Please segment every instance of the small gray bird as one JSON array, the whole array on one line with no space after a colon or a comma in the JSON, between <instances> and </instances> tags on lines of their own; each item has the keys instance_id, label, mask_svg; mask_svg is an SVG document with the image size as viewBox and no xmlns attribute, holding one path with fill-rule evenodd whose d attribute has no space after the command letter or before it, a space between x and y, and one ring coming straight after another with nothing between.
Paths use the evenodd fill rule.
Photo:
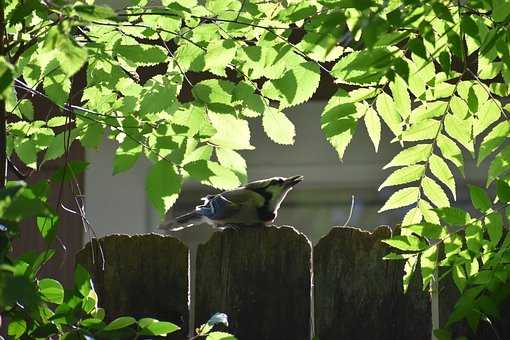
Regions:
<instances>
[{"instance_id":1,"label":"small gray bird","mask_svg":"<svg viewBox=\"0 0 510 340\"><path fill-rule=\"evenodd\" d=\"M219 228L229 225L235 228L241 226L263 226L271 224L275 220L279 208L282 202L288 193L295 185L303 180L303 176L294 176L289 178L277 177L251 182L242 187L230 191L226 191L216 195L208 195L201 200L205 203L196 207L194 211L188 213L178 217L160 228L172 231L177 231L197 224L206 223Z\"/></svg>"}]
</instances>

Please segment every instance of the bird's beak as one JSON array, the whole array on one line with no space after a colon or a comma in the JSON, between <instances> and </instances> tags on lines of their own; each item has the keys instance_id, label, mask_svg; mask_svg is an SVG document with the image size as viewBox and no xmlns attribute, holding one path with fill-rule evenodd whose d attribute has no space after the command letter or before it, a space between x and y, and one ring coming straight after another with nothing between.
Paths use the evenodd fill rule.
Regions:
<instances>
[{"instance_id":1,"label":"bird's beak","mask_svg":"<svg viewBox=\"0 0 510 340\"><path fill-rule=\"evenodd\" d=\"M302 176L292 176L294 177L290 177L285 180L285 187L292 187L294 186L303 180L304 177Z\"/></svg>"}]
</instances>

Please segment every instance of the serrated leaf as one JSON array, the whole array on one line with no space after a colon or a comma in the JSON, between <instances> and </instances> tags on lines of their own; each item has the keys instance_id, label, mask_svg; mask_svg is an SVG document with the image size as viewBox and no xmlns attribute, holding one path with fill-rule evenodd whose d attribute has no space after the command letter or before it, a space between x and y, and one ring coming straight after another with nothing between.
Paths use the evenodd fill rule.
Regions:
<instances>
[{"instance_id":1,"label":"serrated leaf","mask_svg":"<svg viewBox=\"0 0 510 340\"><path fill-rule=\"evenodd\" d=\"M192 92L194 97L202 102L207 103L215 103L232 104L232 94L235 88L235 84L226 80L210 79L201 82L197 84L193 87Z\"/></svg>"},{"instance_id":2,"label":"serrated leaf","mask_svg":"<svg viewBox=\"0 0 510 340\"><path fill-rule=\"evenodd\" d=\"M510 135L510 122L505 120L493 128L483 139L480 145L479 150L477 165L478 165L487 157L497 149Z\"/></svg>"},{"instance_id":3,"label":"serrated leaf","mask_svg":"<svg viewBox=\"0 0 510 340\"><path fill-rule=\"evenodd\" d=\"M209 111L208 116L213 127L216 129L216 133L209 139L209 142L224 148L235 150L247 149L251 149L255 148L250 144L250 132L248 122L242 119L239 119L232 115L228 114L219 114Z\"/></svg>"},{"instance_id":4,"label":"serrated leaf","mask_svg":"<svg viewBox=\"0 0 510 340\"><path fill-rule=\"evenodd\" d=\"M402 227L410 225L417 224L421 222L423 217L421 211L418 207L414 207L407 212L402 221ZM402 234L405 234L404 230L406 229L404 227L402 230Z\"/></svg>"},{"instance_id":5,"label":"serrated leaf","mask_svg":"<svg viewBox=\"0 0 510 340\"><path fill-rule=\"evenodd\" d=\"M484 212L488 211L491 207L492 205L488 195L485 190L479 187L473 185L469 185L468 184L471 201L474 207L479 210L479 211Z\"/></svg>"},{"instance_id":6,"label":"serrated leaf","mask_svg":"<svg viewBox=\"0 0 510 340\"><path fill-rule=\"evenodd\" d=\"M500 118L502 109L500 104L495 100L491 99L483 104L480 108L476 115L478 117L473 120L473 136L475 137L484 132L491 124L495 122Z\"/></svg>"},{"instance_id":7,"label":"serrated leaf","mask_svg":"<svg viewBox=\"0 0 510 340\"><path fill-rule=\"evenodd\" d=\"M456 116L451 114L447 114L444 120L444 126L447 133L451 137L457 141L466 148L469 152L474 152L474 148L472 132L472 120L469 118L465 119L461 119Z\"/></svg>"},{"instance_id":8,"label":"serrated leaf","mask_svg":"<svg viewBox=\"0 0 510 340\"><path fill-rule=\"evenodd\" d=\"M379 213L385 211L403 207L410 205L414 203L418 200L419 194L419 187L410 187L408 188L404 188L397 191L390 196L390 197L379 211Z\"/></svg>"},{"instance_id":9,"label":"serrated leaf","mask_svg":"<svg viewBox=\"0 0 510 340\"><path fill-rule=\"evenodd\" d=\"M434 154L432 154L429 160L429 167L433 175L444 184L449 188L454 198L456 198L456 189L454 176L446 163L442 158Z\"/></svg>"},{"instance_id":10,"label":"serrated leaf","mask_svg":"<svg viewBox=\"0 0 510 340\"><path fill-rule=\"evenodd\" d=\"M71 89L71 80L67 74L61 73L51 73L45 77L43 82L43 86L45 94L55 103L60 106L63 106L67 103Z\"/></svg>"},{"instance_id":11,"label":"serrated leaf","mask_svg":"<svg viewBox=\"0 0 510 340\"><path fill-rule=\"evenodd\" d=\"M411 110L411 102L407 88L407 85L403 79L399 76L397 76L394 81L390 83L389 87L390 87L395 104L397 112L403 118L401 119L405 119L410 116Z\"/></svg>"},{"instance_id":12,"label":"serrated leaf","mask_svg":"<svg viewBox=\"0 0 510 340\"><path fill-rule=\"evenodd\" d=\"M83 65L87 59L87 50L84 48L78 45L68 37L67 33L62 30L62 25L54 26L46 33L43 48L41 51L41 55L48 60L54 59L58 61L61 70L68 76L74 75Z\"/></svg>"},{"instance_id":13,"label":"serrated leaf","mask_svg":"<svg viewBox=\"0 0 510 340\"><path fill-rule=\"evenodd\" d=\"M430 139L434 139L437 135L440 127L440 122L434 119L427 119L418 122L410 126L410 128L402 132L401 136L403 141L418 141Z\"/></svg>"},{"instance_id":14,"label":"serrated leaf","mask_svg":"<svg viewBox=\"0 0 510 340\"><path fill-rule=\"evenodd\" d=\"M318 65L313 62L305 62L294 66L283 74L282 78L267 81L262 87L261 94L275 100L280 101L280 109L300 104L310 99L317 89L320 81L320 70Z\"/></svg>"},{"instance_id":15,"label":"serrated leaf","mask_svg":"<svg viewBox=\"0 0 510 340\"><path fill-rule=\"evenodd\" d=\"M25 139L20 142L14 145L14 149L20 160L28 167L35 169L37 166L37 151L35 143L30 139Z\"/></svg>"},{"instance_id":16,"label":"serrated leaf","mask_svg":"<svg viewBox=\"0 0 510 340\"><path fill-rule=\"evenodd\" d=\"M382 93L377 96L376 103L377 110L379 114L383 120L393 133L396 136L400 135L402 128L402 121L400 116L396 109L396 105L391 97L385 93Z\"/></svg>"},{"instance_id":17,"label":"serrated leaf","mask_svg":"<svg viewBox=\"0 0 510 340\"><path fill-rule=\"evenodd\" d=\"M185 164L184 169L190 176L204 184L212 186L219 189L229 190L240 186L240 182L239 179L233 171L216 162L212 161L199 160Z\"/></svg>"},{"instance_id":18,"label":"serrated leaf","mask_svg":"<svg viewBox=\"0 0 510 340\"><path fill-rule=\"evenodd\" d=\"M274 108L268 108L264 114L262 120L262 124L266 133L270 139L279 144L283 144L292 145L294 142L295 133L295 129L294 125L288 118L285 114L278 110Z\"/></svg>"},{"instance_id":19,"label":"serrated leaf","mask_svg":"<svg viewBox=\"0 0 510 340\"><path fill-rule=\"evenodd\" d=\"M216 155L220 164L225 167L235 172L238 177L241 184L247 183L247 165L245 160L240 154L235 151L228 149L216 148Z\"/></svg>"},{"instance_id":20,"label":"serrated leaf","mask_svg":"<svg viewBox=\"0 0 510 340\"><path fill-rule=\"evenodd\" d=\"M438 185L435 181L428 177L423 177L421 184L424 193L428 198L432 204L440 208L443 207L447 207L451 205L447 196L439 184Z\"/></svg>"},{"instance_id":21,"label":"serrated leaf","mask_svg":"<svg viewBox=\"0 0 510 340\"><path fill-rule=\"evenodd\" d=\"M425 248L426 244L421 240L417 237L413 235L396 235L391 238L382 240L382 242L387 244L394 248L398 249L402 251L419 251Z\"/></svg>"},{"instance_id":22,"label":"serrated leaf","mask_svg":"<svg viewBox=\"0 0 510 340\"><path fill-rule=\"evenodd\" d=\"M441 116L444 114L447 107L447 103L442 101L435 102L428 102L424 103L413 110L411 115L409 118L409 123L416 123L428 119Z\"/></svg>"},{"instance_id":23,"label":"serrated leaf","mask_svg":"<svg viewBox=\"0 0 510 340\"><path fill-rule=\"evenodd\" d=\"M220 76L226 76L225 69L231 62L234 57L236 53L236 46L234 41L229 39L216 41L211 42L207 47L206 55L204 56L205 64L204 70L209 70L213 73Z\"/></svg>"},{"instance_id":24,"label":"serrated leaf","mask_svg":"<svg viewBox=\"0 0 510 340\"><path fill-rule=\"evenodd\" d=\"M461 293L463 292L466 286L467 282L466 273L465 275L464 268L460 265L454 265L452 271L452 277L455 284Z\"/></svg>"},{"instance_id":25,"label":"serrated leaf","mask_svg":"<svg viewBox=\"0 0 510 340\"><path fill-rule=\"evenodd\" d=\"M460 170L463 175L464 169L463 167L464 161L461 149L457 145L456 143L449 138L439 133L436 144L439 148L444 158L448 160L456 166Z\"/></svg>"},{"instance_id":26,"label":"serrated leaf","mask_svg":"<svg viewBox=\"0 0 510 340\"><path fill-rule=\"evenodd\" d=\"M364 117L364 122L370 138L374 146L375 151L377 152L379 146L381 135L381 123L376 111L370 107L366 111Z\"/></svg>"},{"instance_id":27,"label":"serrated leaf","mask_svg":"<svg viewBox=\"0 0 510 340\"><path fill-rule=\"evenodd\" d=\"M388 48L377 48L373 49L353 52L342 58L337 62L331 71L331 74L341 82L346 83L352 83L364 85L377 84L386 73L392 64L392 60L395 54L395 50Z\"/></svg>"},{"instance_id":28,"label":"serrated leaf","mask_svg":"<svg viewBox=\"0 0 510 340\"><path fill-rule=\"evenodd\" d=\"M56 116L49 119L46 124L49 127L59 127L67 124L67 122L69 118L66 116Z\"/></svg>"},{"instance_id":29,"label":"serrated leaf","mask_svg":"<svg viewBox=\"0 0 510 340\"><path fill-rule=\"evenodd\" d=\"M133 167L133 166L139 158L142 153L142 145L135 141L130 138L125 138L125 140L120 144L116 150L114 159L113 164L113 173L114 175L124 171L128 170Z\"/></svg>"},{"instance_id":30,"label":"serrated leaf","mask_svg":"<svg viewBox=\"0 0 510 340\"><path fill-rule=\"evenodd\" d=\"M418 207L423 215L423 218L426 222L434 224L440 224L440 220L437 214L433 209L429 202L427 202L423 197L419 200L418 205Z\"/></svg>"},{"instance_id":31,"label":"serrated leaf","mask_svg":"<svg viewBox=\"0 0 510 340\"><path fill-rule=\"evenodd\" d=\"M488 186L497 178L508 171L510 168L510 146L508 146L496 154L493 160L491 161L488 172L487 185Z\"/></svg>"},{"instance_id":32,"label":"serrated leaf","mask_svg":"<svg viewBox=\"0 0 510 340\"><path fill-rule=\"evenodd\" d=\"M162 217L166 212L175 202L179 194L181 188L182 178L176 171L174 166L165 160L161 160L154 164L153 164L148 173L145 184L145 189L149 199Z\"/></svg>"},{"instance_id":33,"label":"serrated leaf","mask_svg":"<svg viewBox=\"0 0 510 340\"><path fill-rule=\"evenodd\" d=\"M431 246L424 251L423 251L420 257L420 263L422 278L422 283L424 288L428 286L431 281L433 280L437 270L437 246Z\"/></svg>"},{"instance_id":34,"label":"serrated leaf","mask_svg":"<svg viewBox=\"0 0 510 340\"><path fill-rule=\"evenodd\" d=\"M427 238L432 239L439 239L445 236L446 231L441 225L430 223L419 223L421 224L416 224L405 227L406 230L410 231L418 236Z\"/></svg>"},{"instance_id":35,"label":"serrated leaf","mask_svg":"<svg viewBox=\"0 0 510 340\"><path fill-rule=\"evenodd\" d=\"M409 183L417 180L421 178L425 171L425 165L412 165L410 166L404 167L396 170L390 175L388 177L381 185L378 190L380 190L385 187L403 184Z\"/></svg>"},{"instance_id":36,"label":"serrated leaf","mask_svg":"<svg viewBox=\"0 0 510 340\"><path fill-rule=\"evenodd\" d=\"M358 116L356 108L349 95L351 95L342 89L337 91L333 97L332 96L321 115L321 128L327 139L337 152L341 160L342 160L344 153L356 130Z\"/></svg>"},{"instance_id":37,"label":"serrated leaf","mask_svg":"<svg viewBox=\"0 0 510 340\"><path fill-rule=\"evenodd\" d=\"M126 62L141 66L153 65L164 62L167 58L167 51L163 47L152 44L151 45L140 43L136 40L130 37L123 36L114 47L114 52L117 57L123 58Z\"/></svg>"},{"instance_id":38,"label":"serrated leaf","mask_svg":"<svg viewBox=\"0 0 510 340\"><path fill-rule=\"evenodd\" d=\"M34 109L33 105L31 101L27 99L22 99L19 103L17 109L19 113L20 118L25 118L29 120L33 120L34 118Z\"/></svg>"},{"instance_id":39,"label":"serrated leaf","mask_svg":"<svg viewBox=\"0 0 510 340\"><path fill-rule=\"evenodd\" d=\"M404 267L403 286L403 290L405 294L408 290L409 285L413 274L416 268L417 261L418 259L418 255L414 255L416 256L409 257L405 263Z\"/></svg>"},{"instance_id":40,"label":"serrated leaf","mask_svg":"<svg viewBox=\"0 0 510 340\"><path fill-rule=\"evenodd\" d=\"M421 162L426 161L428 158L432 149L432 144L418 144L403 150L396 155L390 162L382 168L385 169L392 167L399 166L412 165Z\"/></svg>"},{"instance_id":41,"label":"serrated leaf","mask_svg":"<svg viewBox=\"0 0 510 340\"><path fill-rule=\"evenodd\" d=\"M488 233L490 241L490 243L493 247L497 246L503 235L503 220L501 214L495 212L490 214L485 218L484 223Z\"/></svg>"},{"instance_id":42,"label":"serrated leaf","mask_svg":"<svg viewBox=\"0 0 510 340\"><path fill-rule=\"evenodd\" d=\"M443 222L445 222L451 225L455 225L462 226L468 224L471 219L470 214L465 211L459 208L451 207L444 207L435 209L435 211Z\"/></svg>"}]
</instances>

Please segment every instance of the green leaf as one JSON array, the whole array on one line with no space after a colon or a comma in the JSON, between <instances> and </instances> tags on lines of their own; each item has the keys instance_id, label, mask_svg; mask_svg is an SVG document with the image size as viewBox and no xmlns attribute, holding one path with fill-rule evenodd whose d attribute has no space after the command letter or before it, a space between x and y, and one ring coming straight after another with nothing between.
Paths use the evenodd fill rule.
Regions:
<instances>
[{"instance_id":1,"label":"green leaf","mask_svg":"<svg viewBox=\"0 0 510 340\"><path fill-rule=\"evenodd\" d=\"M420 263L422 278L422 282L424 289L426 288L433 279L435 274L437 271L437 246L431 246L422 252L420 259Z\"/></svg>"},{"instance_id":2,"label":"green leaf","mask_svg":"<svg viewBox=\"0 0 510 340\"><path fill-rule=\"evenodd\" d=\"M470 118L465 119L461 119L456 116L457 115L447 114L444 120L444 125L445 129L449 136L450 136L457 141L466 148L469 152L474 152L473 138L472 133L472 122Z\"/></svg>"},{"instance_id":3,"label":"green leaf","mask_svg":"<svg viewBox=\"0 0 510 340\"><path fill-rule=\"evenodd\" d=\"M429 160L429 167L433 175L449 188L455 200L456 196L455 180L452 173L449 168L445 161L440 157L434 154L432 154Z\"/></svg>"},{"instance_id":4,"label":"green leaf","mask_svg":"<svg viewBox=\"0 0 510 340\"><path fill-rule=\"evenodd\" d=\"M49 119L46 124L49 127L59 127L67 124L68 117L66 116L56 116Z\"/></svg>"},{"instance_id":5,"label":"green leaf","mask_svg":"<svg viewBox=\"0 0 510 340\"><path fill-rule=\"evenodd\" d=\"M305 62L298 65L293 66L278 79L273 80L269 80L262 86L261 94L272 99L280 101L280 109L300 104L310 99L317 89L320 81L320 73L319 66L313 62Z\"/></svg>"},{"instance_id":6,"label":"green leaf","mask_svg":"<svg viewBox=\"0 0 510 340\"><path fill-rule=\"evenodd\" d=\"M20 118L25 118L28 120L33 120L34 118L34 109L33 105L31 101L27 99L22 99L19 103L17 110L20 114Z\"/></svg>"},{"instance_id":7,"label":"green leaf","mask_svg":"<svg viewBox=\"0 0 510 340\"><path fill-rule=\"evenodd\" d=\"M207 47L207 51L204 58L205 60L205 66L204 70L210 70L214 74L221 76L226 76L225 69L231 62L234 57L236 53L236 46L234 40L226 40L212 41Z\"/></svg>"},{"instance_id":8,"label":"green leaf","mask_svg":"<svg viewBox=\"0 0 510 340\"><path fill-rule=\"evenodd\" d=\"M136 162L139 158L142 152L142 145L135 141L130 138L125 138L123 142L119 145L115 153L113 164L113 173L114 175L130 169Z\"/></svg>"},{"instance_id":9,"label":"green leaf","mask_svg":"<svg viewBox=\"0 0 510 340\"><path fill-rule=\"evenodd\" d=\"M43 300L50 303L59 304L63 303L64 297L64 289L62 285L57 281L53 279L46 278L39 281L39 290L41 294Z\"/></svg>"},{"instance_id":10,"label":"green leaf","mask_svg":"<svg viewBox=\"0 0 510 340\"><path fill-rule=\"evenodd\" d=\"M143 318L138 321L138 325L141 329L140 334L141 335L165 336L171 333L174 333L181 328L170 322L160 321L156 319L150 318Z\"/></svg>"},{"instance_id":11,"label":"green leaf","mask_svg":"<svg viewBox=\"0 0 510 340\"><path fill-rule=\"evenodd\" d=\"M7 89L11 89L11 85L14 79L14 68L5 58L0 56L0 96L5 97Z\"/></svg>"},{"instance_id":12,"label":"green leaf","mask_svg":"<svg viewBox=\"0 0 510 340\"><path fill-rule=\"evenodd\" d=\"M350 83L364 85L376 85L386 73L391 66L393 57L396 53L394 49L386 48L382 48L368 49L349 53L348 55L340 59L335 65L331 71L331 73L339 82L346 83Z\"/></svg>"},{"instance_id":13,"label":"green leaf","mask_svg":"<svg viewBox=\"0 0 510 340\"><path fill-rule=\"evenodd\" d=\"M177 99L177 94L180 89L179 82L174 78L159 75L150 79L144 86L141 93L140 112L143 114L159 113L163 111L167 111L171 112L174 105Z\"/></svg>"},{"instance_id":14,"label":"green leaf","mask_svg":"<svg viewBox=\"0 0 510 340\"><path fill-rule=\"evenodd\" d=\"M508 172L510 168L510 146L508 146L496 154L494 159L491 161L488 172L487 185L488 186L497 178L503 174Z\"/></svg>"},{"instance_id":15,"label":"green leaf","mask_svg":"<svg viewBox=\"0 0 510 340\"><path fill-rule=\"evenodd\" d=\"M14 149L19 158L26 166L36 170L37 164L37 151L36 146L33 140L24 138L21 142L14 145Z\"/></svg>"},{"instance_id":16,"label":"green leaf","mask_svg":"<svg viewBox=\"0 0 510 340\"><path fill-rule=\"evenodd\" d=\"M502 109L500 103L495 100L491 99L482 105L477 113L477 118L473 122L473 136L475 137L484 132L491 124L495 122L500 118Z\"/></svg>"},{"instance_id":17,"label":"green leaf","mask_svg":"<svg viewBox=\"0 0 510 340\"><path fill-rule=\"evenodd\" d=\"M410 187L408 188L404 188L399 190L392 194L392 195L378 212L381 212L393 209L399 208L410 205L414 203L418 200L419 194L419 187Z\"/></svg>"},{"instance_id":18,"label":"green leaf","mask_svg":"<svg viewBox=\"0 0 510 340\"><path fill-rule=\"evenodd\" d=\"M8 323L8 327L7 334L8 336L13 338L16 339L20 338L27 330L27 324L25 320L21 319L14 318L10 318Z\"/></svg>"},{"instance_id":19,"label":"green leaf","mask_svg":"<svg viewBox=\"0 0 510 340\"><path fill-rule=\"evenodd\" d=\"M106 6L92 5L88 5L78 4L73 6L74 11L77 13L80 18L84 20L91 21L98 19L107 19L116 17L116 14L112 8Z\"/></svg>"},{"instance_id":20,"label":"green leaf","mask_svg":"<svg viewBox=\"0 0 510 340\"><path fill-rule=\"evenodd\" d=\"M212 332L207 335L206 340L236 340L236 338L232 335L228 333L222 332Z\"/></svg>"},{"instance_id":21,"label":"green leaf","mask_svg":"<svg viewBox=\"0 0 510 340\"><path fill-rule=\"evenodd\" d=\"M478 165L487 157L497 149L507 139L510 134L510 122L505 120L493 128L483 139L480 145L479 150L477 165Z\"/></svg>"},{"instance_id":22,"label":"green leaf","mask_svg":"<svg viewBox=\"0 0 510 340\"><path fill-rule=\"evenodd\" d=\"M464 269L461 265L454 265L453 268L452 273L452 277L455 284L461 293L463 292L467 284L467 278Z\"/></svg>"},{"instance_id":23,"label":"green leaf","mask_svg":"<svg viewBox=\"0 0 510 340\"><path fill-rule=\"evenodd\" d=\"M127 316L123 316L115 319L102 329L102 331L112 331L128 327L136 323L136 319L132 317Z\"/></svg>"},{"instance_id":24,"label":"green leaf","mask_svg":"<svg viewBox=\"0 0 510 340\"><path fill-rule=\"evenodd\" d=\"M235 172L213 161L197 160L189 163L184 166L184 170L189 173L190 176L201 181L201 183L225 190L232 189L239 187L240 183L239 179Z\"/></svg>"},{"instance_id":25,"label":"green leaf","mask_svg":"<svg viewBox=\"0 0 510 340\"><path fill-rule=\"evenodd\" d=\"M164 62L167 58L167 51L163 47L152 44L143 44L132 38L125 36L117 42L114 47L114 51L118 57L123 58L128 63L132 63L138 66L144 66L153 65Z\"/></svg>"},{"instance_id":26,"label":"green leaf","mask_svg":"<svg viewBox=\"0 0 510 340\"><path fill-rule=\"evenodd\" d=\"M402 227L406 226L420 223L422 220L423 216L421 210L417 207L416 207L409 210L404 217L402 221ZM402 234L405 234L405 228L402 229Z\"/></svg>"},{"instance_id":27,"label":"green leaf","mask_svg":"<svg viewBox=\"0 0 510 340\"><path fill-rule=\"evenodd\" d=\"M503 221L502 216L498 213L492 213L487 216L484 221L489 237L490 243L493 247L497 246L502 237L503 233Z\"/></svg>"},{"instance_id":28,"label":"green leaf","mask_svg":"<svg viewBox=\"0 0 510 340\"><path fill-rule=\"evenodd\" d=\"M376 111L370 106L366 111L364 117L364 121L370 138L374 146L376 152L378 151L378 147L380 142L381 134L381 123Z\"/></svg>"},{"instance_id":29,"label":"green leaf","mask_svg":"<svg viewBox=\"0 0 510 340\"><path fill-rule=\"evenodd\" d=\"M510 185L506 182L498 179L497 184L497 196L500 201L504 203L506 203L510 202Z\"/></svg>"},{"instance_id":30,"label":"green leaf","mask_svg":"<svg viewBox=\"0 0 510 340\"><path fill-rule=\"evenodd\" d=\"M439 148L444 158L448 160L453 164L463 173L463 167L464 161L461 149L457 145L457 144L447 137L439 133L436 144Z\"/></svg>"},{"instance_id":31,"label":"green leaf","mask_svg":"<svg viewBox=\"0 0 510 340\"><path fill-rule=\"evenodd\" d=\"M414 255L416 256L409 257L406 261L404 267L403 285L403 289L404 293L406 293L408 289L412 276L416 268L417 261L418 259L418 255Z\"/></svg>"},{"instance_id":32,"label":"green leaf","mask_svg":"<svg viewBox=\"0 0 510 340\"><path fill-rule=\"evenodd\" d=\"M64 131L55 136L52 140L46 152L44 157L44 161L56 159L60 157L65 153L66 149L66 144L70 146L77 134L77 130L75 129L70 132Z\"/></svg>"},{"instance_id":33,"label":"green leaf","mask_svg":"<svg viewBox=\"0 0 510 340\"><path fill-rule=\"evenodd\" d=\"M48 60L55 59L57 60L62 71L68 76L72 76L83 66L87 59L87 50L84 48L79 46L69 38L66 32L64 32L62 26L53 26L46 35L43 47L42 52Z\"/></svg>"},{"instance_id":34,"label":"green leaf","mask_svg":"<svg viewBox=\"0 0 510 340\"><path fill-rule=\"evenodd\" d=\"M270 139L279 144L283 144L292 145L294 142L295 132L295 128L293 123L289 120L285 114L278 110L274 108L269 108L264 114L262 120L262 124L266 133Z\"/></svg>"},{"instance_id":35,"label":"green leaf","mask_svg":"<svg viewBox=\"0 0 510 340\"><path fill-rule=\"evenodd\" d=\"M492 0L492 16L495 22L503 22L507 18L510 13L510 4L506 1Z\"/></svg>"},{"instance_id":36,"label":"green leaf","mask_svg":"<svg viewBox=\"0 0 510 340\"><path fill-rule=\"evenodd\" d=\"M174 166L165 160L161 160L152 165L149 171L145 184L145 188L150 201L162 217L166 212L175 202L179 194L181 188L182 180L181 176L176 171Z\"/></svg>"},{"instance_id":37,"label":"green leaf","mask_svg":"<svg viewBox=\"0 0 510 340\"><path fill-rule=\"evenodd\" d=\"M471 201L474 207L478 210L485 213L486 212L490 209L492 205L490 200L486 192L486 191L479 187L473 185L469 185L468 184Z\"/></svg>"},{"instance_id":38,"label":"green leaf","mask_svg":"<svg viewBox=\"0 0 510 340\"><path fill-rule=\"evenodd\" d=\"M421 178L425 171L425 165L412 165L398 169L391 174L381 185L378 190L380 190L385 187L403 184L412 182L417 180Z\"/></svg>"},{"instance_id":39,"label":"green leaf","mask_svg":"<svg viewBox=\"0 0 510 340\"><path fill-rule=\"evenodd\" d=\"M435 209L435 211L443 222L453 225L463 226L469 223L471 219L470 214L465 211L459 208L451 207L444 207Z\"/></svg>"},{"instance_id":40,"label":"green leaf","mask_svg":"<svg viewBox=\"0 0 510 340\"><path fill-rule=\"evenodd\" d=\"M437 135L440 127L440 122L434 119L427 119L418 122L412 125L406 130L402 134L402 141L418 141L430 139L434 139Z\"/></svg>"},{"instance_id":41,"label":"green leaf","mask_svg":"<svg viewBox=\"0 0 510 340\"><path fill-rule=\"evenodd\" d=\"M434 205L440 208L443 207L448 207L450 204L449 200L447 196L441 187L433 180L426 176L422 180L421 185L424 193L430 200Z\"/></svg>"},{"instance_id":42,"label":"green leaf","mask_svg":"<svg viewBox=\"0 0 510 340\"><path fill-rule=\"evenodd\" d=\"M236 174L240 181L242 185L247 182L247 167L246 162L240 154L235 151L227 149L216 148L216 155L219 163L223 166L231 170Z\"/></svg>"},{"instance_id":43,"label":"green leaf","mask_svg":"<svg viewBox=\"0 0 510 340\"><path fill-rule=\"evenodd\" d=\"M389 239L382 240L382 242L387 244L394 248L404 251L418 251L423 250L427 245L417 237L412 235L397 235Z\"/></svg>"},{"instance_id":44,"label":"green leaf","mask_svg":"<svg viewBox=\"0 0 510 340\"><path fill-rule=\"evenodd\" d=\"M426 161L428 158L432 149L432 144L418 144L403 150L396 155L390 162L382 168L385 169L392 167L399 166L412 165L421 162Z\"/></svg>"},{"instance_id":45,"label":"green leaf","mask_svg":"<svg viewBox=\"0 0 510 340\"><path fill-rule=\"evenodd\" d=\"M192 92L193 96L198 100L204 103L215 103L232 104L232 94L235 88L235 84L226 80L210 79L201 82L197 84L193 87Z\"/></svg>"},{"instance_id":46,"label":"green leaf","mask_svg":"<svg viewBox=\"0 0 510 340\"><path fill-rule=\"evenodd\" d=\"M417 236L424 237L432 239L439 239L445 236L445 231L441 225L430 223L422 223L418 224L410 225L405 227L405 230L409 231L417 235Z\"/></svg>"},{"instance_id":47,"label":"green leaf","mask_svg":"<svg viewBox=\"0 0 510 340\"><path fill-rule=\"evenodd\" d=\"M77 264L75 270L74 277L75 287L77 290L83 297L88 296L89 293L92 289L92 282L89 274L85 268L79 264Z\"/></svg>"},{"instance_id":48,"label":"green leaf","mask_svg":"<svg viewBox=\"0 0 510 340\"><path fill-rule=\"evenodd\" d=\"M209 143L225 148L235 150L249 150L254 148L250 143L250 132L248 123L246 120L237 118L235 116L228 114L219 114L212 112L208 112L208 116L212 125L216 129L216 133L209 139Z\"/></svg>"},{"instance_id":49,"label":"green leaf","mask_svg":"<svg viewBox=\"0 0 510 340\"><path fill-rule=\"evenodd\" d=\"M71 81L68 74L61 73L57 73L53 72L44 78L43 85L45 94L57 105L62 106L67 103L71 89Z\"/></svg>"},{"instance_id":50,"label":"green leaf","mask_svg":"<svg viewBox=\"0 0 510 340\"><path fill-rule=\"evenodd\" d=\"M57 229L58 217L56 216L38 216L37 219L37 226L39 231L44 239L48 242L49 242L53 241L54 237L56 234Z\"/></svg>"},{"instance_id":51,"label":"green leaf","mask_svg":"<svg viewBox=\"0 0 510 340\"><path fill-rule=\"evenodd\" d=\"M401 77L397 76L393 82L391 82L389 86L391 90L393 99L394 99L395 105L396 110L403 120L410 116L411 112L411 102L407 88L407 84L405 82Z\"/></svg>"},{"instance_id":52,"label":"green leaf","mask_svg":"<svg viewBox=\"0 0 510 340\"><path fill-rule=\"evenodd\" d=\"M393 100L390 96L385 93L382 93L378 95L376 102L377 111L387 125L393 133L396 136L400 135L402 130L402 121L395 104Z\"/></svg>"},{"instance_id":53,"label":"green leaf","mask_svg":"<svg viewBox=\"0 0 510 340\"><path fill-rule=\"evenodd\" d=\"M321 128L327 139L337 152L340 159L342 159L346 149L352 138L356 130L358 117L357 110L349 93L340 88L328 102L321 116Z\"/></svg>"}]
</instances>

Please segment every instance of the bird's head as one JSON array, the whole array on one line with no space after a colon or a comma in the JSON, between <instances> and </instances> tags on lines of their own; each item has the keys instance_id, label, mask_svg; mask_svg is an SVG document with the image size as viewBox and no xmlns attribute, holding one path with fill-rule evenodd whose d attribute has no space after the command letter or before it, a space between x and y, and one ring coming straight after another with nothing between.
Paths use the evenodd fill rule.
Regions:
<instances>
[{"instance_id":1,"label":"bird's head","mask_svg":"<svg viewBox=\"0 0 510 340\"><path fill-rule=\"evenodd\" d=\"M267 179L251 182L246 185L246 188L256 192L261 195L264 199L266 204L270 210L277 210L289 191L297 184L303 180L303 176L293 176L288 178L280 177L275 177Z\"/></svg>"}]
</instances>

